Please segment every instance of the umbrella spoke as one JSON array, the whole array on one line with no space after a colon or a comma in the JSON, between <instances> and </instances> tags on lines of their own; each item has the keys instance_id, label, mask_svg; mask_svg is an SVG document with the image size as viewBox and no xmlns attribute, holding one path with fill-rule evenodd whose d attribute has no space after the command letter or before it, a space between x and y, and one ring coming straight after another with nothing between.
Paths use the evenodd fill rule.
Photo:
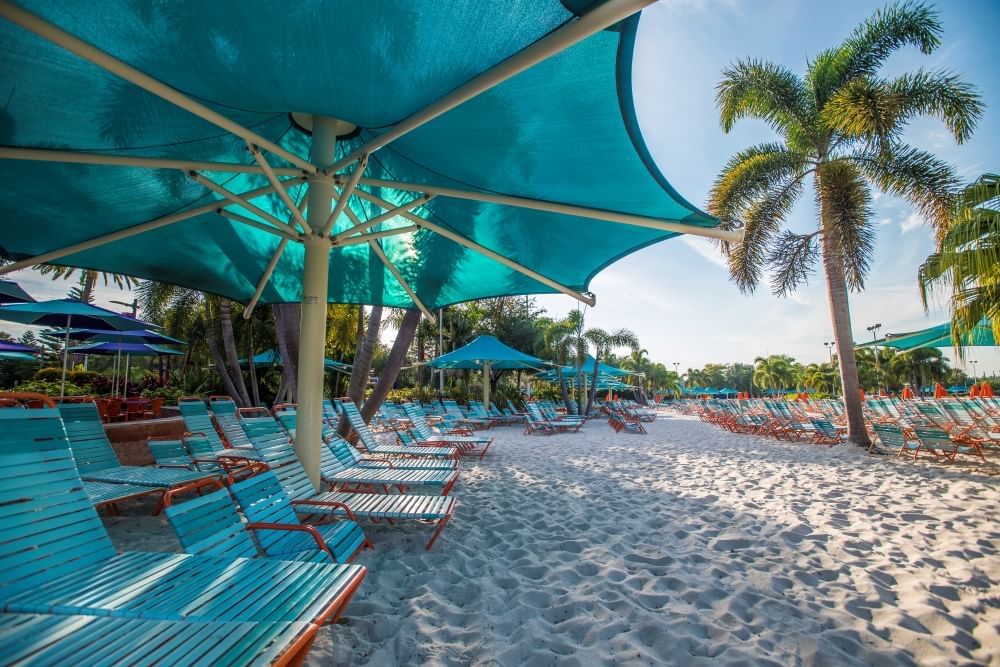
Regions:
<instances>
[{"instance_id":1,"label":"umbrella spoke","mask_svg":"<svg viewBox=\"0 0 1000 667\"><path fill-rule=\"evenodd\" d=\"M186 172L193 171L209 171L230 173L265 174L261 167L248 164L162 158L143 156L127 156L76 151L30 148L0 147L0 159L109 166L156 169L170 169ZM273 173L280 176L292 177L301 176L303 171L297 168L272 168Z\"/></svg>"},{"instance_id":2,"label":"umbrella spoke","mask_svg":"<svg viewBox=\"0 0 1000 667\"><path fill-rule=\"evenodd\" d=\"M376 241L372 240L368 242L371 249L386 267L403 288L419 309L430 322L431 324L435 324L437 320L433 313L426 307L402 275L398 268L389 260L382 249Z\"/></svg>"},{"instance_id":3,"label":"umbrella spoke","mask_svg":"<svg viewBox=\"0 0 1000 667\"><path fill-rule=\"evenodd\" d=\"M190 177L198 183L245 209L259 216L294 238L299 236L298 230L255 205L243 196L239 195L196 172L189 172Z\"/></svg>"},{"instance_id":4,"label":"umbrella spoke","mask_svg":"<svg viewBox=\"0 0 1000 667\"><path fill-rule=\"evenodd\" d=\"M247 142L247 146L249 150L269 181L274 187L276 192L288 209L292 216L306 234L311 234L313 230L304 217L297 205L293 202L284 185L277 177L271 166L258 148L251 142Z\"/></svg>"},{"instance_id":5,"label":"umbrella spoke","mask_svg":"<svg viewBox=\"0 0 1000 667\"><path fill-rule=\"evenodd\" d=\"M333 226L347 204L367 166L368 162L368 153L363 153L358 160L358 164L345 185L335 206L324 227L322 234L324 236L329 236Z\"/></svg>"},{"instance_id":6,"label":"umbrella spoke","mask_svg":"<svg viewBox=\"0 0 1000 667\"><path fill-rule=\"evenodd\" d=\"M333 235L330 240L335 243L348 238L357 232L361 232L392 218L409 212L433 199L434 195L430 194L426 194L401 205L390 208L384 213L365 221L359 221L356 217L351 219L355 224L350 228ZM391 205L386 202L383 208L387 208Z\"/></svg>"}]
</instances>

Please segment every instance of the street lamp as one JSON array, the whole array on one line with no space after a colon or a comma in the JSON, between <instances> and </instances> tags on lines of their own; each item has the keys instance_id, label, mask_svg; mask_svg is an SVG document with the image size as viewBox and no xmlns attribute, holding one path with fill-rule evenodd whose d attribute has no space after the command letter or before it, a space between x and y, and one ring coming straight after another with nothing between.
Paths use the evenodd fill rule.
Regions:
<instances>
[{"instance_id":1,"label":"street lamp","mask_svg":"<svg viewBox=\"0 0 1000 667\"><path fill-rule=\"evenodd\" d=\"M832 365L833 361L833 350L835 346L835 342L824 342L823 345L828 349L829 361Z\"/></svg>"},{"instance_id":2,"label":"street lamp","mask_svg":"<svg viewBox=\"0 0 1000 667\"><path fill-rule=\"evenodd\" d=\"M675 369L675 375L678 375L679 377L679 362L673 362L673 365Z\"/></svg>"},{"instance_id":3,"label":"street lamp","mask_svg":"<svg viewBox=\"0 0 1000 667\"><path fill-rule=\"evenodd\" d=\"M880 362L877 345L873 346L875 356L876 372L877 393L880 393L881 389L881 379ZM871 332L873 337L873 343L877 342L877 331L882 327L881 323L875 323L874 325L867 327L867 331Z\"/></svg>"},{"instance_id":4,"label":"street lamp","mask_svg":"<svg viewBox=\"0 0 1000 667\"><path fill-rule=\"evenodd\" d=\"M973 368L973 372L974 378L973 376L974 383L978 381L978 375L976 369L976 364L979 363L975 360L970 360L971 365L972 364Z\"/></svg>"}]
</instances>

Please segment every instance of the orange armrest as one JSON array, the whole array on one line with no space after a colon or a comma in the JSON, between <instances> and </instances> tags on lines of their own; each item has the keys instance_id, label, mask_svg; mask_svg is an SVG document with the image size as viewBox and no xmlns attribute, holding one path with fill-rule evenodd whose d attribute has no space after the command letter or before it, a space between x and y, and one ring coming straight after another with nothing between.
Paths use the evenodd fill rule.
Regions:
<instances>
[{"instance_id":1,"label":"orange armrest","mask_svg":"<svg viewBox=\"0 0 1000 667\"><path fill-rule=\"evenodd\" d=\"M317 530L313 526L285 524L251 522L246 525L247 530L280 530L296 532L305 532L311 535L319 548L330 556L331 560L336 561L331 551Z\"/></svg>"},{"instance_id":2,"label":"orange armrest","mask_svg":"<svg viewBox=\"0 0 1000 667\"><path fill-rule=\"evenodd\" d=\"M350 507L343 503L335 501L303 500L296 500L291 502L293 506L298 505L308 506L310 505L330 507L338 507L344 510L352 521L356 521L356 517Z\"/></svg>"}]
</instances>

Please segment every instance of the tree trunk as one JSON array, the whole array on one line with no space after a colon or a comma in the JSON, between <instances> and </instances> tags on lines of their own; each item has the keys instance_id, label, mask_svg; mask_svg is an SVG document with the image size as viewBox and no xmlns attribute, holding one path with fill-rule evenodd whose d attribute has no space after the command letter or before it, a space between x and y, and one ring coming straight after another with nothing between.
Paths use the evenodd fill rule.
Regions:
<instances>
[{"instance_id":1,"label":"tree trunk","mask_svg":"<svg viewBox=\"0 0 1000 667\"><path fill-rule=\"evenodd\" d=\"M416 341L417 349L417 360L422 364L425 360L425 342L423 336L418 336ZM418 389L422 389L425 385L425 380L427 367L423 365L417 365L417 385Z\"/></svg>"},{"instance_id":2,"label":"tree trunk","mask_svg":"<svg viewBox=\"0 0 1000 667\"><path fill-rule=\"evenodd\" d=\"M570 402L570 398L567 386L566 379L563 374L561 366L557 367L557 372L559 380L562 401L567 411L568 415L573 413Z\"/></svg>"},{"instance_id":3,"label":"tree trunk","mask_svg":"<svg viewBox=\"0 0 1000 667\"><path fill-rule=\"evenodd\" d=\"M208 322L206 328L206 341L210 354L223 383L225 390L234 400L238 402L237 391L235 386L224 362L223 357L218 348L218 343L213 322Z\"/></svg>"},{"instance_id":4,"label":"tree trunk","mask_svg":"<svg viewBox=\"0 0 1000 667\"><path fill-rule=\"evenodd\" d=\"M847 287L843 272L843 264L840 249L832 235L826 232L828 226L824 212L824 204L821 198L820 205L820 213L823 230L822 239L823 259L833 331L839 363L845 408L848 424L848 439L852 442L865 447L870 446L870 440L866 429L860 393L860 387L853 344L853 337ZM822 191L818 182L816 189ZM821 178L817 172L817 181Z\"/></svg>"},{"instance_id":5,"label":"tree trunk","mask_svg":"<svg viewBox=\"0 0 1000 667\"><path fill-rule=\"evenodd\" d=\"M596 352L591 387L589 388L586 408L582 414L589 415L593 406L595 397L600 363L599 359L601 355L600 351Z\"/></svg>"},{"instance_id":6,"label":"tree trunk","mask_svg":"<svg viewBox=\"0 0 1000 667\"><path fill-rule=\"evenodd\" d=\"M275 324L275 329L278 346L278 350L282 360L282 376L281 385L283 390L278 393L276 399L279 403L284 400L284 393L290 391L293 403L297 398L297 377L300 319L299 304L274 304L272 308L272 314Z\"/></svg>"},{"instance_id":7,"label":"tree trunk","mask_svg":"<svg viewBox=\"0 0 1000 667\"><path fill-rule=\"evenodd\" d=\"M232 379L238 395L233 397L240 407L249 407L251 402L242 374L238 359L238 354L233 327L231 313L231 303L228 299L219 298L219 309L223 348L230 366Z\"/></svg>"},{"instance_id":8,"label":"tree trunk","mask_svg":"<svg viewBox=\"0 0 1000 667\"><path fill-rule=\"evenodd\" d=\"M389 393L405 361L405 355L411 344L421 318L422 313L418 310L407 310L402 320L395 340L381 372L379 380L361 411L365 422L369 422Z\"/></svg>"},{"instance_id":9,"label":"tree trunk","mask_svg":"<svg viewBox=\"0 0 1000 667\"><path fill-rule=\"evenodd\" d=\"M255 354L253 334L253 324L252 319L248 321L249 329L249 353L248 357L249 371L252 392L253 406L258 406L260 403L259 388L254 359Z\"/></svg>"},{"instance_id":10,"label":"tree trunk","mask_svg":"<svg viewBox=\"0 0 1000 667\"><path fill-rule=\"evenodd\" d=\"M347 395L356 405L361 406L364 398L364 394L371 368L372 359L378 340L378 335L381 324L382 306L375 305L371 308L366 332L364 338L358 338L351 376L348 384ZM350 426L346 419L341 418L338 427L338 432L345 437L350 431Z\"/></svg>"}]
</instances>

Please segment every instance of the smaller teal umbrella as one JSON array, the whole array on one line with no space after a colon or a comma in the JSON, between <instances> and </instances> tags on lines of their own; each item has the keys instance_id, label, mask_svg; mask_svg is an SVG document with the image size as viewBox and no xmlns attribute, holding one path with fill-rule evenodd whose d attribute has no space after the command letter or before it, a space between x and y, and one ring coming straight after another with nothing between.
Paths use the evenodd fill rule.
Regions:
<instances>
[{"instance_id":1,"label":"smaller teal umbrella","mask_svg":"<svg viewBox=\"0 0 1000 667\"><path fill-rule=\"evenodd\" d=\"M26 352L8 351L0 351L0 360L15 361L30 361L34 362L37 361L36 357Z\"/></svg>"},{"instance_id":2,"label":"smaller teal umbrella","mask_svg":"<svg viewBox=\"0 0 1000 667\"><path fill-rule=\"evenodd\" d=\"M17 283L7 280L0 280L0 304L34 302L35 299L25 292Z\"/></svg>"},{"instance_id":3,"label":"smaller teal umbrella","mask_svg":"<svg viewBox=\"0 0 1000 667\"><path fill-rule=\"evenodd\" d=\"M483 391L483 404L489 407L489 374L491 369L503 370L520 369L537 369L547 367L551 364L538 358L519 351L503 343L493 336L482 335L463 347L430 360L425 364L433 368L446 369L473 369L482 370L484 374Z\"/></svg>"}]
</instances>

